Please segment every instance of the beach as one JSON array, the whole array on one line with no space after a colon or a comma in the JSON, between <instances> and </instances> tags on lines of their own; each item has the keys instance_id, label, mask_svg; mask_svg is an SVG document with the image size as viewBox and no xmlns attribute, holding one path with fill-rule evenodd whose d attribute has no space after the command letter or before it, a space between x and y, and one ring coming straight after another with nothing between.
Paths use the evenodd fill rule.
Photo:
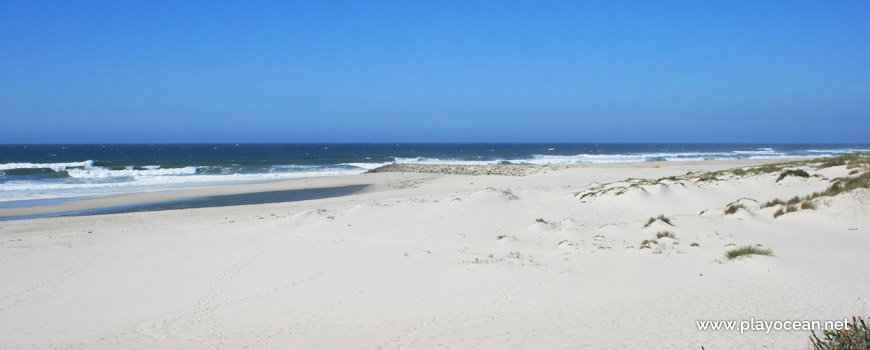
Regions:
<instances>
[{"instance_id":1,"label":"beach","mask_svg":"<svg viewBox=\"0 0 870 350\"><path fill-rule=\"evenodd\" d=\"M866 314L870 280L865 268L870 244L870 190L862 188L802 200L792 212L786 203L765 207L766 202L823 192L836 180L861 175L851 163L822 165L798 157L795 163L764 168L783 159L749 159L509 166L485 165L417 165L367 173L240 185L134 193L41 206L0 210L0 216L27 215L223 195L364 185L353 194L280 203L0 221L0 349L244 349L567 349L662 348L718 349L805 348L810 331L699 330L699 321L734 320L837 320ZM747 246L770 252L728 259L727 251Z\"/></svg>"}]
</instances>

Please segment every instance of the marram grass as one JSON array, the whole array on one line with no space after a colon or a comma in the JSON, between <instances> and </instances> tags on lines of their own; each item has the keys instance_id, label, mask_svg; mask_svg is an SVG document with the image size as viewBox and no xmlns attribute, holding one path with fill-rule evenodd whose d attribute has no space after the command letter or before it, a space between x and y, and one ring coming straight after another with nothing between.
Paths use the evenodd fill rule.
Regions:
<instances>
[{"instance_id":1,"label":"marram grass","mask_svg":"<svg viewBox=\"0 0 870 350\"><path fill-rule=\"evenodd\" d=\"M761 255L772 256L773 254L772 250L755 246L748 245L727 251L725 255L727 259L731 260L742 256L757 255Z\"/></svg>"}]
</instances>

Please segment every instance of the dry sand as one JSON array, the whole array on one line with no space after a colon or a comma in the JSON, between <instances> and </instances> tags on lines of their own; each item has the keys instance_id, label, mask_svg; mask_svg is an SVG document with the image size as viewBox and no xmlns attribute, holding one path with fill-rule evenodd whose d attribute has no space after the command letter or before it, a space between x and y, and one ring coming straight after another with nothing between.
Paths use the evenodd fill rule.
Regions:
<instances>
[{"instance_id":1,"label":"dry sand","mask_svg":"<svg viewBox=\"0 0 870 350\"><path fill-rule=\"evenodd\" d=\"M774 208L758 209L762 202L826 189L829 179L849 174L843 166L810 171L819 177L788 177L776 183L777 173L707 182L671 181L629 187L630 183L608 185L629 188L579 198L598 185L633 178L652 179L761 163L753 160L664 163L664 168L649 168L649 163L551 167L525 177L382 173L259 185L113 197L112 204L194 196L307 187L372 184L365 192L351 196L289 203L0 222L0 349L266 349L659 349L781 349L806 348L808 331L746 332L697 330L696 320L834 320L867 312L864 304L870 297L870 274L866 273L870 242L870 190L859 190L819 201L818 210L802 210L773 219ZM773 250L775 256L756 256L729 261L722 254L736 246L760 244ZM741 199L746 208L727 216L722 212L728 204ZM671 217L674 227L658 221L644 228L647 218L661 214ZM664 229L677 236L640 246Z\"/></svg>"}]
</instances>

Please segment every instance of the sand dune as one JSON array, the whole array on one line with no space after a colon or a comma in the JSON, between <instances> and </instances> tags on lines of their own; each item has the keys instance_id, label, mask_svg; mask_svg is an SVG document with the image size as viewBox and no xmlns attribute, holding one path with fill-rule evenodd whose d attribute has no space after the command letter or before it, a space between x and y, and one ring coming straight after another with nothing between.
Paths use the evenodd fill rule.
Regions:
<instances>
[{"instance_id":1,"label":"sand dune","mask_svg":"<svg viewBox=\"0 0 870 350\"><path fill-rule=\"evenodd\" d=\"M288 203L0 222L0 348L189 349L291 348L296 349L601 349L628 348L785 349L806 347L808 332L698 331L696 320L837 320L864 312L870 295L870 276L863 272L870 244L870 190L860 189L814 200L816 207L772 217L783 205L761 208L766 201L809 195L827 189L834 179L852 176L845 165L820 169L802 164L785 167L809 171L810 177L789 176L777 181L782 171L753 174L717 173L714 180L707 172L761 165L761 160L666 163L663 168L649 168L648 163L592 165L541 170L526 176L481 176L407 173L379 173L306 181L306 186L372 184L365 192L350 196ZM724 252L746 244L772 249L773 255L726 260ZM671 222L653 220L661 214ZM739 204L731 215L724 211Z\"/></svg>"}]
</instances>

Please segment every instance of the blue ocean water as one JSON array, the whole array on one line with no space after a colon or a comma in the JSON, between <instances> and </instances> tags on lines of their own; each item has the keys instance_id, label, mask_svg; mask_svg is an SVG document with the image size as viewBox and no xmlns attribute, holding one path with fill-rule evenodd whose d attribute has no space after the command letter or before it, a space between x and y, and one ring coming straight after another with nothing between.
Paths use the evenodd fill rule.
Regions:
<instances>
[{"instance_id":1,"label":"blue ocean water","mask_svg":"<svg viewBox=\"0 0 870 350\"><path fill-rule=\"evenodd\" d=\"M569 164L582 163L704 160L750 158L786 158L832 156L855 152L870 152L870 144L675 144L611 143L469 144L350 144L126 144L84 145L0 145L0 201L8 201L100 195L311 177L357 174L389 163L519 164Z\"/></svg>"}]
</instances>

